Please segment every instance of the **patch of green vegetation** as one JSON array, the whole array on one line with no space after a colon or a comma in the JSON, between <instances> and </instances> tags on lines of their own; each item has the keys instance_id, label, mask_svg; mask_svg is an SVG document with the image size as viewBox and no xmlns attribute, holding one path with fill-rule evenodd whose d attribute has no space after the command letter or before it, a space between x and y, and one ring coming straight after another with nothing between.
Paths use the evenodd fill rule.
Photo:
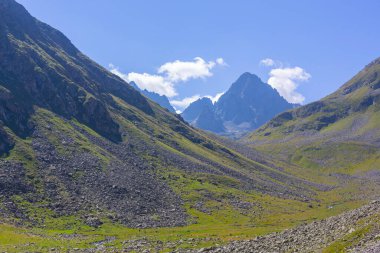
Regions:
<instances>
[{"instance_id":1,"label":"patch of green vegetation","mask_svg":"<svg viewBox=\"0 0 380 253\"><path fill-rule=\"evenodd\" d=\"M37 192L42 193L44 191L41 179L38 174L38 168L34 151L32 147L32 138L27 138L23 139L15 135L10 129L6 128L7 133L10 135L15 142L14 148L10 151L9 155L5 157L5 160L12 161L22 164L25 170L26 181L31 183L35 188Z\"/></svg>"},{"instance_id":2,"label":"patch of green vegetation","mask_svg":"<svg viewBox=\"0 0 380 253\"><path fill-rule=\"evenodd\" d=\"M324 134L334 132L339 132L344 130L351 126L352 126L357 115L351 115L347 117L340 120L339 120L333 124L331 124L328 126L322 129L320 132Z\"/></svg>"},{"instance_id":3,"label":"patch of green vegetation","mask_svg":"<svg viewBox=\"0 0 380 253\"><path fill-rule=\"evenodd\" d=\"M354 245L360 241L371 229L371 225L368 225L353 232L345 236L341 239L337 241L336 241L327 247L323 250L323 253L331 253L346 252L348 248Z\"/></svg>"},{"instance_id":4,"label":"patch of green vegetation","mask_svg":"<svg viewBox=\"0 0 380 253\"><path fill-rule=\"evenodd\" d=\"M322 169L326 172L336 172L334 173L343 172L350 172L349 167L354 167L361 162L366 161L372 157L377 152L377 148L371 146L355 143L337 143L317 145L312 145L300 148L296 151L292 157L291 162L299 165L305 168Z\"/></svg>"},{"instance_id":5,"label":"patch of green vegetation","mask_svg":"<svg viewBox=\"0 0 380 253\"><path fill-rule=\"evenodd\" d=\"M74 128L74 125L82 129L91 135L101 138L97 133L90 128L80 123L74 119L69 120L65 120L51 112L42 108L38 108L33 116L33 120L40 123L39 124L42 128L43 132L49 140L49 142L53 144L58 153L63 154L61 155L69 156L79 151L90 153L101 160L103 169L107 166L112 158L111 154L90 142L87 137ZM70 143L66 143L68 142L64 139L69 137Z\"/></svg>"},{"instance_id":6,"label":"patch of green vegetation","mask_svg":"<svg viewBox=\"0 0 380 253\"><path fill-rule=\"evenodd\" d=\"M368 117L368 121L366 125L365 125L359 129L358 130L357 135L365 134L367 132L371 131L372 133L373 138L378 138L380 135L379 127L380 123L380 112L373 109L369 110L364 115Z\"/></svg>"},{"instance_id":7,"label":"patch of green vegetation","mask_svg":"<svg viewBox=\"0 0 380 253\"><path fill-rule=\"evenodd\" d=\"M60 230L51 231L46 229L34 228L23 228L5 224L0 224L0 251L5 252L49 252L53 251L64 252L75 249L85 249L94 248L93 242L104 240L104 237L96 235L90 235L92 236L70 234Z\"/></svg>"},{"instance_id":8,"label":"patch of green vegetation","mask_svg":"<svg viewBox=\"0 0 380 253\"><path fill-rule=\"evenodd\" d=\"M35 156L34 152L32 148L32 142L31 138L22 139L13 134L13 132L8 129L7 128L8 132L12 137L15 141L15 145L13 149L11 150L9 154L5 159L8 160L16 161L20 163L29 170L27 171L30 172L30 176L35 176L35 169L36 167Z\"/></svg>"}]
</instances>

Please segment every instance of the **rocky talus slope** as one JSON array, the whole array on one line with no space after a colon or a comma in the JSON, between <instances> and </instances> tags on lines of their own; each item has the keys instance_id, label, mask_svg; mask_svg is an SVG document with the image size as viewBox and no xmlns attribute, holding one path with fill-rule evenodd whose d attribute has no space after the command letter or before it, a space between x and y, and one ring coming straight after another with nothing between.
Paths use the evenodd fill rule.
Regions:
<instances>
[{"instance_id":1,"label":"rocky talus slope","mask_svg":"<svg viewBox=\"0 0 380 253\"><path fill-rule=\"evenodd\" d=\"M324 250L328 252L339 252L343 251L358 252L379 252L380 248L380 224L379 220L380 214L380 201L378 200L360 208L332 217L319 221L304 225L278 233L274 233L264 236L260 236L248 241L241 241L234 242L226 246L218 248L202 249L198 252L232 253L231 252L247 253L260 252L264 253L275 252L320 252Z\"/></svg>"}]
</instances>

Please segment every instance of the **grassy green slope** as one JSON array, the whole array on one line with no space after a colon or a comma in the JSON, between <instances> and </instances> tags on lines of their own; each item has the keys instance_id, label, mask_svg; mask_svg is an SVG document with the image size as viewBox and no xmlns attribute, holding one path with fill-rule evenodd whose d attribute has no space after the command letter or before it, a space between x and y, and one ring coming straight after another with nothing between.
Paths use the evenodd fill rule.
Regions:
<instances>
[{"instance_id":1,"label":"grassy green slope","mask_svg":"<svg viewBox=\"0 0 380 253\"><path fill-rule=\"evenodd\" d=\"M380 175L380 108L379 104L380 98L380 59L377 59L367 66L359 73L334 93L321 100L279 115L267 124L251 134L244 140L248 145L265 153L273 155L285 162L293 164L297 167L292 169L294 174L315 182L331 184L337 187L332 192L340 193L341 201L378 198Z\"/></svg>"},{"instance_id":2,"label":"grassy green slope","mask_svg":"<svg viewBox=\"0 0 380 253\"><path fill-rule=\"evenodd\" d=\"M279 152L286 159L310 168L341 169L352 171L349 167L355 167L369 170L375 168L369 164L377 162L380 136L380 108L379 104L380 98L380 58L370 64L338 90L332 94L321 100L279 115L268 123L247 137L247 141L262 150L269 152Z\"/></svg>"}]
</instances>

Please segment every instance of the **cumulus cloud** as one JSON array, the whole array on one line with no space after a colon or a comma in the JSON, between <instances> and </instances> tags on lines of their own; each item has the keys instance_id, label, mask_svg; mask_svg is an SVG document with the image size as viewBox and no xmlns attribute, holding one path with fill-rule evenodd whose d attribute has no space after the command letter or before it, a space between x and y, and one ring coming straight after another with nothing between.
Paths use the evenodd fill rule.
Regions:
<instances>
[{"instance_id":1,"label":"cumulus cloud","mask_svg":"<svg viewBox=\"0 0 380 253\"><path fill-rule=\"evenodd\" d=\"M121 72L110 63L110 71L114 74L118 76L127 82L134 81L139 88L143 90L145 89L149 91L155 92L161 95L165 95L171 97L178 95L174 87L174 84L167 80L163 77L158 75L153 75L145 73L137 73L133 72L126 74L124 74Z\"/></svg>"},{"instance_id":2,"label":"cumulus cloud","mask_svg":"<svg viewBox=\"0 0 380 253\"><path fill-rule=\"evenodd\" d=\"M288 102L293 103L301 103L305 100L304 96L296 91L297 87L299 86L299 82L307 81L311 78L310 74L300 67L294 67L292 68L277 68L273 69L269 72L269 76L268 83L270 85L278 91Z\"/></svg>"},{"instance_id":3,"label":"cumulus cloud","mask_svg":"<svg viewBox=\"0 0 380 253\"><path fill-rule=\"evenodd\" d=\"M218 58L214 61L206 61L200 57L196 57L193 61L180 61L178 60L166 63L159 67L157 74L141 73L132 72L127 74L122 73L118 68L111 64L109 64L110 71L114 74L117 75L127 82L134 81L140 89L146 89L146 90L170 97L178 96L175 86L178 82L183 82L192 79L205 78L213 75L211 71L217 65L223 66L227 65L223 58Z\"/></svg>"},{"instance_id":4,"label":"cumulus cloud","mask_svg":"<svg viewBox=\"0 0 380 253\"><path fill-rule=\"evenodd\" d=\"M260 62L260 65L266 66L271 67L269 66L273 66L275 65L275 61L273 59L269 58L264 58L266 59L262 59Z\"/></svg>"},{"instance_id":5,"label":"cumulus cloud","mask_svg":"<svg viewBox=\"0 0 380 253\"><path fill-rule=\"evenodd\" d=\"M158 72L160 74L164 74L168 80L173 82L186 81L190 79L195 79L208 77L212 76L211 70L217 65L225 65L223 58L219 58L214 61L210 61L206 62L205 60L200 57L196 57L193 61L181 61L177 60L173 62L166 63L159 67Z\"/></svg>"},{"instance_id":6,"label":"cumulus cloud","mask_svg":"<svg viewBox=\"0 0 380 253\"><path fill-rule=\"evenodd\" d=\"M134 81L138 86L141 89L145 89L152 92L155 92L161 95L165 95L168 97L173 97L177 95L178 95L174 87L174 84L166 80L162 76L156 75L152 75L145 73L139 74L141 73L139 73L132 72L127 75L127 78L128 82Z\"/></svg>"},{"instance_id":7,"label":"cumulus cloud","mask_svg":"<svg viewBox=\"0 0 380 253\"><path fill-rule=\"evenodd\" d=\"M192 95L194 96L183 98L185 99L177 100L171 100L170 103L174 106L176 110L180 112L186 108L193 102L201 98L201 96L199 95Z\"/></svg>"}]
</instances>

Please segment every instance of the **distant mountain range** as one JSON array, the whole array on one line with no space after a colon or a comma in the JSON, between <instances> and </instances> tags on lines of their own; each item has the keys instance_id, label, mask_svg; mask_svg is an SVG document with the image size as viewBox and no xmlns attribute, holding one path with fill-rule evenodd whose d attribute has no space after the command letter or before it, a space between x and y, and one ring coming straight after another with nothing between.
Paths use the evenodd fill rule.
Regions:
<instances>
[{"instance_id":1,"label":"distant mountain range","mask_svg":"<svg viewBox=\"0 0 380 253\"><path fill-rule=\"evenodd\" d=\"M158 94L159 93L152 92L145 89L143 90L138 87L136 83L132 81L129 84L138 91L142 93L142 94L158 104L162 107L167 109L171 112L176 114L176 110L173 108L168 99L167 96Z\"/></svg>"},{"instance_id":2,"label":"distant mountain range","mask_svg":"<svg viewBox=\"0 0 380 253\"><path fill-rule=\"evenodd\" d=\"M265 83L256 75L249 73L244 73L238 79L220 98L214 105L209 98L202 98L194 102L188 106L181 115L189 123L196 127L216 133L224 135L233 135L237 136L257 128L264 124L278 114L287 110L297 107L299 105L289 103L274 89L270 85Z\"/></svg>"}]
</instances>

